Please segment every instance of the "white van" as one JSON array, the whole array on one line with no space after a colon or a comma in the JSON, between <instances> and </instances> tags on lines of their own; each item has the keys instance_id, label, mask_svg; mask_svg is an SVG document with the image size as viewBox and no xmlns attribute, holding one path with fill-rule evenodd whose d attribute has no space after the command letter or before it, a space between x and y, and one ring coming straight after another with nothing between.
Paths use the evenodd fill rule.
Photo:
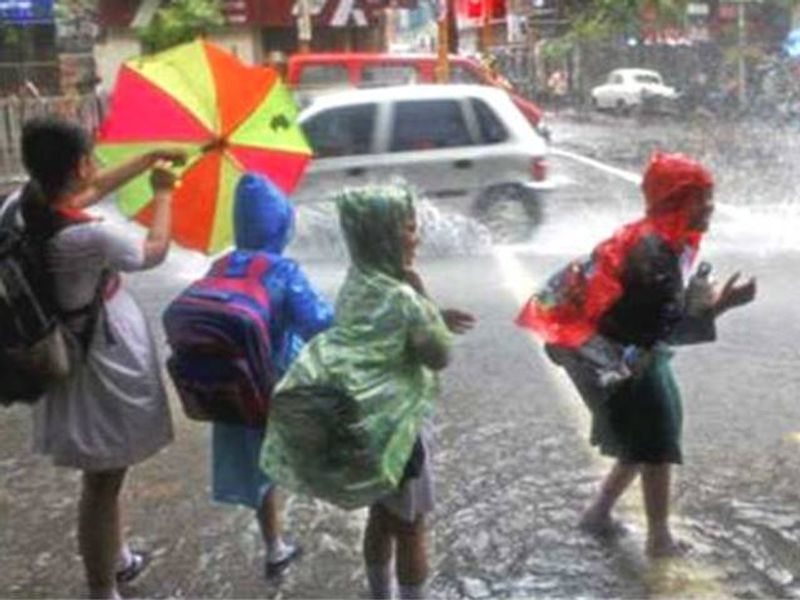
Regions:
<instances>
[{"instance_id":1,"label":"white van","mask_svg":"<svg viewBox=\"0 0 800 600\"><path fill-rule=\"evenodd\" d=\"M547 143L535 130L504 91L485 86L469 85L418 85L347 91L321 97L301 113L299 120L314 151L314 158L294 196L297 203L310 202L328 197L344 187L391 181L395 176L404 179L435 203L484 216L510 203L524 206L528 215L537 221L541 214L541 193L552 188L547 176Z\"/></svg>"}]
</instances>

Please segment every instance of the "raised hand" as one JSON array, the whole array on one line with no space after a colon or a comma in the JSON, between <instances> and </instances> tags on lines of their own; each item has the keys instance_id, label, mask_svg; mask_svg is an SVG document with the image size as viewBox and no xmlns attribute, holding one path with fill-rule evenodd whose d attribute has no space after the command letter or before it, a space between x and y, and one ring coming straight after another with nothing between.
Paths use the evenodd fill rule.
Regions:
<instances>
[{"instance_id":1,"label":"raised hand","mask_svg":"<svg viewBox=\"0 0 800 600\"><path fill-rule=\"evenodd\" d=\"M443 319L448 328L452 333L459 334L463 334L470 330L474 327L476 320L472 314L453 308L443 309L440 311Z\"/></svg>"},{"instance_id":2,"label":"raised hand","mask_svg":"<svg viewBox=\"0 0 800 600\"><path fill-rule=\"evenodd\" d=\"M170 163L164 160L155 163L150 175L150 184L154 192L168 192L172 191L176 184L177 177L173 172L169 170Z\"/></svg>"},{"instance_id":3,"label":"raised hand","mask_svg":"<svg viewBox=\"0 0 800 600\"><path fill-rule=\"evenodd\" d=\"M171 148L165 148L152 151L147 155L153 165L161 161L167 161L173 165L180 166L186 163L187 155L185 151L181 149Z\"/></svg>"},{"instance_id":4,"label":"raised hand","mask_svg":"<svg viewBox=\"0 0 800 600\"><path fill-rule=\"evenodd\" d=\"M756 279L753 277L743 284L737 284L741 274L737 272L730 276L718 294L714 303L714 311L716 315L720 315L730 309L750 303L755 299L757 290Z\"/></svg>"}]
</instances>

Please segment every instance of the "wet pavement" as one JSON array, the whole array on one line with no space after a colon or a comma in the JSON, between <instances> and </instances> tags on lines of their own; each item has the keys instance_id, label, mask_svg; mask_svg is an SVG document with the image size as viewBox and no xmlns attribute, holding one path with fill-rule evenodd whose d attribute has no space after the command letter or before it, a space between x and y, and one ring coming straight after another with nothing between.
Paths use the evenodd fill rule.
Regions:
<instances>
[{"instance_id":1,"label":"wet pavement","mask_svg":"<svg viewBox=\"0 0 800 600\"><path fill-rule=\"evenodd\" d=\"M676 530L695 547L687 560L650 562L642 556L643 522L638 487L624 496L620 515L633 526L629 536L611 545L581 534L573 526L607 464L588 447L586 412L561 373L544 360L538 344L511 323L525 295L554 268L581 252L639 209L636 187L618 177L558 156L553 159L554 174L563 184L548 202L545 221L528 243L491 249L476 226L459 220L457 227L427 216L429 243L419 268L439 304L467 308L480 319L475 331L458 341L453 363L443 376L443 393L436 420L438 506L431 520L431 597L444 598L594 597L800 597L800 519L797 474L800 470L799 325L795 299L800 211L792 168L776 159L794 141L774 135L759 166L740 148L738 161L720 154L723 142L704 141L696 129L602 117L586 122L554 121L556 145L637 172L653 146L697 151L704 142L720 175L719 210L705 253L722 275L738 268L759 275L759 302L722 318L718 343L681 350L674 360L685 402L684 464L673 485ZM176 442L162 453L132 470L125 489L126 521L133 545L155 552L154 564L126 593L135 597L222 597L357 598L366 596L360 550L364 511L346 512L307 498L286 498L286 530L306 547L306 556L277 584L262 580L263 557L258 530L249 511L212 505L208 498L208 428L186 419L175 404ZM18 406L0 414L0 597L82 596L84 588L74 529L79 476L30 453L28 410ZM133 278L130 283L155 325L165 303L205 265L201 258L178 251L162 269ZM330 223L319 220L300 228L300 243L326 238L318 251L304 247L309 275L332 299L344 273L344 261Z\"/></svg>"}]
</instances>

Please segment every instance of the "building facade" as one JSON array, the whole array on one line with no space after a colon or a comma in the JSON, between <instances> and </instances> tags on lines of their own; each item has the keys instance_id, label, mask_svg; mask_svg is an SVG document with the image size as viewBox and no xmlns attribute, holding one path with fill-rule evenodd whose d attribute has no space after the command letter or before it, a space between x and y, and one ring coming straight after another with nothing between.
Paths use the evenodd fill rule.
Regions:
<instances>
[{"instance_id":1,"label":"building facade","mask_svg":"<svg viewBox=\"0 0 800 600\"><path fill-rule=\"evenodd\" d=\"M226 24L209 35L209 39L226 48L247 62L254 64L265 63L277 54L285 57L299 50L300 44L298 33L298 8L295 0L221 0ZM386 12L390 5L389 0L306 0L311 22L311 37L309 46L312 51L372 50L379 51L385 49L385 30ZM99 75L106 86L112 87L121 63L142 52L134 29L147 25L164 0L99 0L99 23L102 31L96 51ZM402 0L406 6L411 0Z\"/></svg>"}]
</instances>

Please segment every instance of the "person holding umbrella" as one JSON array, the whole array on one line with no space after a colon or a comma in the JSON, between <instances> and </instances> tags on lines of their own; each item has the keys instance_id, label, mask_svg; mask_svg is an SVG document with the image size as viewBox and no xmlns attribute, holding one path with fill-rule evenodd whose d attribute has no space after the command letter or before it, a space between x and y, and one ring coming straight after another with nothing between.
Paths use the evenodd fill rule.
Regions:
<instances>
[{"instance_id":1,"label":"person holding umbrella","mask_svg":"<svg viewBox=\"0 0 800 600\"><path fill-rule=\"evenodd\" d=\"M34 446L37 451L50 455L56 465L74 468L83 472L78 520L78 539L91 598L120 598L117 586L136 577L147 563L147 555L132 552L123 540L119 496L128 469L166 447L173 439L171 419L153 337L141 309L123 287L119 273L151 269L165 260L170 244L171 200L176 177L164 167L184 159L183 151L156 149L129 159L109 170L99 172L92 157L93 145L89 134L73 123L53 118L40 118L25 123L22 138L22 159L30 179L19 199L25 230L44 240L43 257L51 279L52 295L65 325L82 343L83 355L68 378L52 387L34 407ZM94 218L80 211L149 169L153 198L153 221L145 237Z\"/></svg>"}]
</instances>

